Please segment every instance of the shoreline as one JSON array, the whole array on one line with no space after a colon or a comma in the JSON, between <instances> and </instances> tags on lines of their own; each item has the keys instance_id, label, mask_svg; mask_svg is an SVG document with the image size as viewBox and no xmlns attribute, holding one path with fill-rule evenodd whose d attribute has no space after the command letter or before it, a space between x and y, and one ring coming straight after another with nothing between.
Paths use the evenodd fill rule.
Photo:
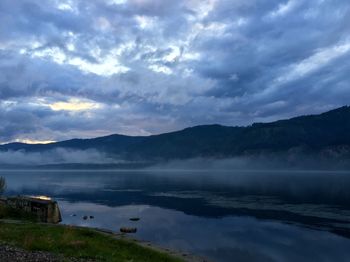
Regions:
<instances>
[{"instance_id":1,"label":"shoreline","mask_svg":"<svg viewBox=\"0 0 350 262\"><path fill-rule=\"evenodd\" d=\"M31 225L29 224L40 226L45 226L69 229L86 230L90 230L102 235L109 236L117 240L126 241L135 244L140 247L162 254L187 262L209 262L208 259L193 255L189 253L162 247L158 245L148 241L142 240L137 239L127 234L123 233L117 233L110 230L92 227L88 227L72 225L64 224L37 223L30 222L21 220L7 219L0 219L0 223L15 225ZM3 242L0 239L0 244L7 245L9 243Z\"/></svg>"},{"instance_id":2,"label":"shoreline","mask_svg":"<svg viewBox=\"0 0 350 262\"><path fill-rule=\"evenodd\" d=\"M124 239L131 241L143 247L152 249L152 250L170 255L181 259L187 262L210 262L208 259L197 256L189 253L160 246L149 241L137 239L133 237L129 234L121 233L117 233L110 230L106 229L97 228L93 227L73 226L65 224L57 224L60 226L65 226L77 228L86 228L97 231L97 232L115 237L115 238L123 240Z\"/></svg>"}]
</instances>

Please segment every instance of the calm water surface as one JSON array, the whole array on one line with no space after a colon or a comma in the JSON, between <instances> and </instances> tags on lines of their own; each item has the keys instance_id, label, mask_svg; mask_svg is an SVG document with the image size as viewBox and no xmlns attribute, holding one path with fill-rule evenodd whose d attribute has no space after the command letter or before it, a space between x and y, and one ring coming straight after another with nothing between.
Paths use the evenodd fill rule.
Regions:
<instances>
[{"instance_id":1,"label":"calm water surface","mask_svg":"<svg viewBox=\"0 0 350 262\"><path fill-rule=\"evenodd\" d=\"M188 252L202 256L214 261L350 261L350 173L324 172L229 172L215 171L207 172L185 171L89 171L1 171L0 175L5 177L8 185L6 194L48 195L58 199L63 217L63 223L68 224L106 228L117 232L121 226L136 226L139 230L134 236L140 239L151 241L165 247ZM93 215L95 219L83 220L83 215ZM134 222L128 220L132 217L141 217L140 221Z\"/></svg>"}]
</instances>

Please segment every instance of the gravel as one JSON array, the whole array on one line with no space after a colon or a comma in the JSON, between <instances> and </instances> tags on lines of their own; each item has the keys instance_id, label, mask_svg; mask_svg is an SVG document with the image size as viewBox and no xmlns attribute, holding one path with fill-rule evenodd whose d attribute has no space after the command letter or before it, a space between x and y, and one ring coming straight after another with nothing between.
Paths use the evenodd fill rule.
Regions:
<instances>
[{"instance_id":1,"label":"gravel","mask_svg":"<svg viewBox=\"0 0 350 262\"><path fill-rule=\"evenodd\" d=\"M61 256L53 254L46 252L37 251L33 252L24 250L19 248L6 245L0 245L0 261L13 262L60 262L64 261L77 262L93 262L93 260L85 260L73 258L67 259L66 257L65 259Z\"/></svg>"}]
</instances>

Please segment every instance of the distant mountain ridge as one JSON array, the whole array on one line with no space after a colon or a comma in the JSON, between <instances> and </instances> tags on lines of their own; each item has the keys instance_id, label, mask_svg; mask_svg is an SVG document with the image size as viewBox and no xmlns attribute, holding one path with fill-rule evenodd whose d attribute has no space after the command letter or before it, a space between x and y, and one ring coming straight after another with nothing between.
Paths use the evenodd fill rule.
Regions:
<instances>
[{"instance_id":1,"label":"distant mountain ridge","mask_svg":"<svg viewBox=\"0 0 350 262\"><path fill-rule=\"evenodd\" d=\"M174 159L186 159L202 157L225 158L266 154L288 154L309 153L338 158L350 158L350 106L345 106L317 115L301 116L285 120L281 120L269 123L258 123L245 127L233 127L217 125L206 125L187 128L180 131L148 136L138 136L112 135L90 139L75 139L47 144L35 144L13 143L1 145L0 150L6 151L43 152L60 148L75 150L81 150L94 149L119 158L132 161L158 161Z\"/></svg>"}]
</instances>

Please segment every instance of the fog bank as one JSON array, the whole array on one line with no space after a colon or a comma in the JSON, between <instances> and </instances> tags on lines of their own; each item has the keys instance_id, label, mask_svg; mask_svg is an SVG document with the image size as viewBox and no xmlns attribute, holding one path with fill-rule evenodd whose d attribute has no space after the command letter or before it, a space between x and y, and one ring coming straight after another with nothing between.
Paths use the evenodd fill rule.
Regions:
<instances>
[{"instance_id":1,"label":"fog bank","mask_svg":"<svg viewBox=\"0 0 350 262\"><path fill-rule=\"evenodd\" d=\"M0 165L39 165L62 164L72 163L91 164L111 164L109 163L117 164L123 162L123 161L117 159L106 155L106 154L93 149L83 150L74 150L68 149L59 148L51 150L42 152L26 152L21 150L17 151L4 151L0 152Z\"/></svg>"},{"instance_id":2,"label":"fog bank","mask_svg":"<svg viewBox=\"0 0 350 262\"><path fill-rule=\"evenodd\" d=\"M171 160L156 164L148 169L177 170L251 170L274 170L272 169L301 170L350 170L350 162L345 159L329 159L314 155L301 155L292 158L287 155L279 154L273 154L267 155L247 156L217 159L219 158L196 158L184 160Z\"/></svg>"}]
</instances>

